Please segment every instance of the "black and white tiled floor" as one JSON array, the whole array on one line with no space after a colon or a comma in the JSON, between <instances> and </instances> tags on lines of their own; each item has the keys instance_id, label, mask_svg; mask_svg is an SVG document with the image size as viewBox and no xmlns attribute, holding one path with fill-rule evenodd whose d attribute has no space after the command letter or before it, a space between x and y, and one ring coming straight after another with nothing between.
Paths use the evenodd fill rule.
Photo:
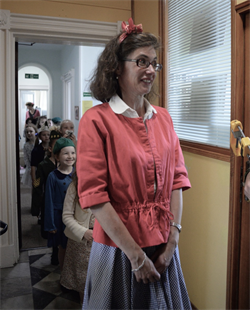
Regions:
<instances>
[{"instance_id":1,"label":"black and white tiled floor","mask_svg":"<svg viewBox=\"0 0 250 310\"><path fill-rule=\"evenodd\" d=\"M1 276L1 294L0 309L12 309L10 310L21 309L31 310L38 309L81 309L81 307L78 292L66 290L60 286L60 270L59 266L54 266L50 264L51 258L51 249L45 248L38 248L38 249L21 252L20 258L18 264L11 268L5 268L0 270Z\"/></svg>"}]
</instances>

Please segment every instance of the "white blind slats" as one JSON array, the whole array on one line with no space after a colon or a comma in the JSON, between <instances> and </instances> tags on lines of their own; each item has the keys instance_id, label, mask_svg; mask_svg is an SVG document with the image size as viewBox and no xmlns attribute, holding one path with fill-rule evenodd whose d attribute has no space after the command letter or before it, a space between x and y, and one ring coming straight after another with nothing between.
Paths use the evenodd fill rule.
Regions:
<instances>
[{"instance_id":1,"label":"white blind slats","mask_svg":"<svg viewBox=\"0 0 250 310\"><path fill-rule=\"evenodd\" d=\"M168 110L173 120L174 126L179 138L187 141L205 143L209 145L224 147L229 149L230 127L231 91L231 4L230 0L225 0L221 1L215 0L188 0L182 1L168 0L168 82Z\"/></svg>"},{"instance_id":2,"label":"white blind slats","mask_svg":"<svg viewBox=\"0 0 250 310\"><path fill-rule=\"evenodd\" d=\"M204 1L204 0L199 1L187 0L185 0L186 4L176 3L171 2L171 4L169 0L169 9L171 9L171 15L177 19L183 18L187 17L190 13L196 16L197 19L197 14L205 12L205 13L212 12L214 17L222 18L226 18L224 16L220 16L219 12L227 10L227 7L221 2L217 1L216 6L216 8L210 5L209 0ZM179 9L181 5L185 9L183 10L179 11ZM174 0L172 0L177 2L179 2L175 0Z\"/></svg>"}]
</instances>

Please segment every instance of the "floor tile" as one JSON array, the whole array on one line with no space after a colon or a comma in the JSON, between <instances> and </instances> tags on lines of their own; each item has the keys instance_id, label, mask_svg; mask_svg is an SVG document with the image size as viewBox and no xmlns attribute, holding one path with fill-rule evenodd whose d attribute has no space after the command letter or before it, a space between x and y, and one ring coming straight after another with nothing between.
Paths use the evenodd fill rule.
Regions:
<instances>
[{"instance_id":1,"label":"floor tile","mask_svg":"<svg viewBox=\"0 0 250 310\"><path fill-rule=\"evenodd\" d=\"M44 309L77 309L82 309L81 305L78 303L72 302L74 301L67 300L61 297L58 297L55 299L46 307Z\"/></svg>"},{"instance_id":2,"label":"floor tile","mask_svg":"<svg viewBox=\"0 0 250 310\"><path fill-rule=\"evenodd\" d=\"M39 259L35 261L35 262L30 265L33 267L34 267L42 269L53 272L58 266L51 265L51 254L46 254L44 255Z\"/></svg>"},{"instance_id":3,"label":"floor tile","mask_svg":"<svg viewBox=\"0 0 250 310\"><path fill-rule=\"evenodd\" d=\"M13 267L0 270L1 280L0 305L0 309L22 310L47 309L81 309L79 294L78 292L71 290L64 289L60 284L60 278L61 274L60 267L51 265L51 248L39 248L34 250L22 251L20 254L20 258L18 264Z\"/></svg>"},{"instance_id":4,"label":"floor tile","mask_svg":"<svg viewBox=\"0 0 250 310\"><path fill-rule=\"evenodd\" d=\"M33 295L34 309L43 309L54 300L56 296L48 292L42 291L33 287Z\"/></svg>"},{"instance_id":5,"label":"floor tile","mask_svg":"<svg viewBox=\"0 0 250 310\"><path fill-rule=\"evenodd\" d=\"M18 296L32 294L32 293L31 279L29 278L23 277L21 278L10 278L2 279L1 282L1 299L5 299Z\"/></svg>"},{"instance_id":6,"label":"floor tile","mask_svg":"<svg viewBox=\"0 0 250 310\"><path fill-rule=\"evenodd\" d=\"M18 262L19 263L29 262L29 258L28 251L22 251L21 250L20 255Z\"/></svg>"},{"instance_id":7,"label":"floor tile","mask_svg":"<svg viewBox=\"0 0 250 310\"><path fill-rule=\"evenodd\" d=\"M30 279L30 267L28 262L26 263L19 263L17 264L13 267L9 268L5 268L1 269L1 278L6 278L6 277L10 278L23 277L29 277Z\"/></svg>"},{"instance_id":8,"label":"floor tile","mask_svg":"<svg viewBox=\"0 0 250 310\"><path fill-rule=\"evenodd\" d=\"M52 248L48 248L46 247L44 248L39 248L31 250L28 251L28 255L30 256L42 254L47 254L52 253Z\"/></svg>"},{"instance_id":9,"label":"floor tile","mask_svg":"<svg viewBox=\"0 0 250 310\"><path fill-rule=\"evenodd\" d=\"M72 301L76 303L80 303L80 300L79 293L75 291L66 289L62 289L62 294L59 296L61 297Z\"/></svg>"},{"instance_id":10,"label":"floor tile","mask_svg":"<svg viewBox=\"0 0 250 310\"><path fill-rule=\"evenodd\" d=\"M55 295L59 295L63 292L61 290L60 279L60 275L52 272L46 277L39 282L34 285L33 287L44 291L49 292Z\"/></svg>"},{"instance_id":11,"label":"floor tile","mask_svg":"<svg viewBox=\"0 0 250 310\"><path fill-rule=\"evenodd\" d=\"M29 261L30 265L31 265L45 255L43 254L38 254L30 256L29 257Z\"/></svg>"},{"instance_id":12,"label":"floor tile","mask_svg":"<svg viewBox=\"0 0 250 310\"><path fill-rule=\"evenodd\" d=\"M31 294L27 294L29 295L24 295L10 298L1 300L1 304L0 309L7 309L16 310L14 309L23 310L32 310L34 309L33 302L33 295Z\"/></svg>"},{"instance_id":13,"label":"floor tile","mask_svg":"<svg viewBox=\"0 0 250 310\"><path fill-rule=\"evenodd\" d=\"M40 282L43 278L44 278L50 274L50 271L45 270L36 268L31 266L30 265L31 281L33 287L36 283Z\"/></svg>"}]
</instances>

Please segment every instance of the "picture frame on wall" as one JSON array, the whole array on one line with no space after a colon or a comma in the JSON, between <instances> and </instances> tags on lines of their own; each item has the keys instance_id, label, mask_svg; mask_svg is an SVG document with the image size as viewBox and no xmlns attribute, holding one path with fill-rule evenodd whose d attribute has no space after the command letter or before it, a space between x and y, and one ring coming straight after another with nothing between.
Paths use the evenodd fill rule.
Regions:
<instances>
[{"instance_id":1,"label":"picture frame on wall","mask_svg":"<svg viewBox=\"0 0 250 310\"><path fill-rule=\"evenodd\" d=\"M75 120L79 120L79 106L75 106L74 109L75 107Z\"/></svg>"}]
</instances>

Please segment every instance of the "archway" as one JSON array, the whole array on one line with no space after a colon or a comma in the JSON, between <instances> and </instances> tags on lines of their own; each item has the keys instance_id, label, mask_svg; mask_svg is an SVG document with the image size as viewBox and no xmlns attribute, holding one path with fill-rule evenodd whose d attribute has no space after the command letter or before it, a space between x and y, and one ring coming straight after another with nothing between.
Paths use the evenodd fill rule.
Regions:
<instances>
[{"instance_id":1,"label":"archway","mask_svg":"<svg viewBox=\"0 0 250 310\"><path fill-rule=\"evenodd\" d=\"M18 71L18 88L19 122L19 133L22 138L19 145L21 152L25 141L24 130L26 117L25 117L27 109L25 105L27 101L34 102L34 107L40 111L40 115L47 115L47 117L51 117L51 99L52 81L51 76L47 69L40 65L31 63L21 66Z\"/></svg>"}]
</instances>

